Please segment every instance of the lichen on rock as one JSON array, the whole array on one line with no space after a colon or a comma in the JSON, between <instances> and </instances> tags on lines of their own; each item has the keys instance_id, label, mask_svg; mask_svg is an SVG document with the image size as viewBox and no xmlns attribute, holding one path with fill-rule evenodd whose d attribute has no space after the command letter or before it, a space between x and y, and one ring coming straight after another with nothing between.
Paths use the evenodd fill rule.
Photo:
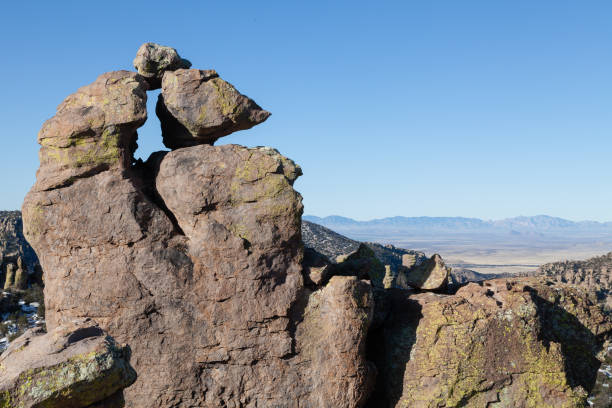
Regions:
<instances>
[{"instance_id":1,"label":"lichen on rock","mask_svg":"<svg viewBox=\"0 0 612 408\"><path fill-rule=\"evenodd\" d=\"M454 296L429 293L412 294L396 290L388 293L391 312L376 342L376 362L381 374L378 384L388 406L403 407L558 407L575 408L585 406L588 389L592 388L599 363L595 356L603 343L602 335L612 330L612 324L597 305L588 301L587 295L564 285L552 286L534 279L522 281L502 279L479 284L470 284L462 288Z\"/></svg>"},{"instance_id":2,"label":"lichen on rock","mask_svg":"<svg viewBox=\"0 0 612 408\"><path fill-rule=\"evenodd\" d=\"M0 357L0 407L25 408L35 407L58 408L75 408L88 407L95 403L99 403L114 395L118 394L136 380L136 374L129 364L129 349L119 345L99 328L83 322L71 327L60 327L45 335L40 329L31 329L14 342Z\"/></svg>"},{"instance_id":3,"label":"lichen on rock","mask_svg":"<svg viewBox=\"0 0 612 408\"><path fill-rule=\"evenodd\" d=\"M165 73L162 82L162 89L156 108L156 113L160 119L164 144L172 149L200 144L212 144L219 138L240 130L248 129L263 122L269 117L270 113L262 109L251 99L241 94L229 83L220 78L214 70L182 69Z\"/></svg>"}]
</instances>

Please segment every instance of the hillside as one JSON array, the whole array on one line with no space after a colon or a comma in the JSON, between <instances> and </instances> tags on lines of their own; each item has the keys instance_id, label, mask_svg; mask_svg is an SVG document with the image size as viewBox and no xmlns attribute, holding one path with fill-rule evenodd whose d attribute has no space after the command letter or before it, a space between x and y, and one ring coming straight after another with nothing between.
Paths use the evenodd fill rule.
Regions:
<instances>
[{"instance_id":1,"label":"hillside","mask_svg":"<svg viewBox=\"0 0 612 408\"><path fill-rule=\"evenodd\" d=\"M338 256L347 254L356 250L359 246L360 242L337 233L328 228L322 226L315 223L303 220L302 223L302 239L305 246L312 248L328 257L333 263ZM378 243L370 242L365 242L368 247L373 250L376 256L383 264L388 265L395 271L402 263L402 256L405 254L415 255L418 264L427 258L423 252L400 248L390 245L382 245Z\"/></svg>"}]
</instances>

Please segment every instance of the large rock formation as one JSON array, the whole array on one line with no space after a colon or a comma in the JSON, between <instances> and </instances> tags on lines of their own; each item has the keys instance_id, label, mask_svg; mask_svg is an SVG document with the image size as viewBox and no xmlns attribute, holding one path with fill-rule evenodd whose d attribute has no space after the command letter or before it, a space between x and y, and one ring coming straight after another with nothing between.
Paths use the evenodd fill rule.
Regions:
<instances>
[{"instance_id":1,"label":"large rock formation","mask_svg":"<svg viewBox=\"0 0 612 408\"><path fill-rule=\"evenodd\" d=\"M76 408L97 406L109 408L117 408L122 406L121 390L135 382L136 374L129 364L129 349L119 345L98 327L83 321L70 326L60 327L44 335L41 329L31 329L13 343L0 358L0 406L18 408L40 407L53 408Z\"/></svg>"},{"instance_id":2,"label":"large rock formation","mask_svg":"<svg viewBox=\"0 0 612 408\"><path fill-rule=\"evenodd\" d=\"M398 290L386 292L386 305L388 309L386 322L371 336L369 347L380 373L374 407L560 407L584 407L587 394L593 388L600 362L596 357L612 327L612 323L586 293L572 287L541 282L533 277L520 281L502 279L464 286L454 295L426 293L416 294Z\"/></svg>"},{"instance_id":3,"label":"large rock formation","mask_svg":"<svg viewBox=\"0 0 612 408\"><path fill-rule=\"evenodd\" d=\"M138 128L146 118L146 80L138 74L122 71L107 73L67 98L39 133L41 168L23 206L25 233L40 257L45 274L45 296L47 325L52 331L80 317L90 317L118 341L131 345L133 366L140 376L124 395L128 407L355 407L365 403L375 372L364 360L365 338L372 314L370 285L351 277L334 277L328 285L313 292L305 287L302 274L301 197L291 186L301 172L299 167L273 149L208 145L219 136L255 125L268 115L215 74L186 81L203 70L164 71L161 99L173 118L160 114L165 140L177 141L167 144L181 149L153 154L147 162L132 164ZM191 113L183 107L211 113L191 128ZM179 122L190 132L168 133Z\"/></svg>"},{"instance_id":4,"label":"large rock formation","mask_svg":"<svg viewBox=\"0 0 612 408\"><path fill-rule=\"evenodd\" d=\"M537 273L544 275L549 279L562 283L569 283L581 286L589 291L595 292L600 302L603 303L608 310L612 309L612 252L605 255L596 257L581 261L564 261L545 264L538 269Z\"/></svg>"},{"instance_id":5,"label":"large rock formation","mask_svg":"<svg viewBox=\"0 0 612 408\"><path fill-rule=\"evenodd\" d=\"M211 71L179 69L163 62L148 79L128 71L109 72L66 98L39 133L41 163L36 182L23 203L24 229L45 271L46 318L51 338L66 336L75 320L89 318L118 341L131 346L131 362L139 377L130 388L129 372L112 387L93 381L83 390L81 380L58 393L79 404L63 403L63 408L84 406L145 408L230 407L339 408L368 407L582 407L600 361L595 357L612 323L578 290L532 282L523 284L508 280L463 287L454 295L392 289L392 266L403 262L406 270L423 272L422 289L441 289L449 274L438 256L428 260L421 254L368 244L355 247L355 252L333 263L317 252L304 252L301 236L302 199L292 186L301 173L299 166L270 147L212 146L216 138L260 123L270 115ZM161 78L162 90L157 109L165 142L173 151L153 153L146 162L133 160L138 128L146 119L146 92L152 79ZM0 373L11 399L28 374L16 365L10 372ZM93 350L103 363L114 350L106 341ZM60 351L49 367L79 364ZM142 57L166 61L174 58L171 50ZM30 394L54 382L40 378L40 387L24 386ZM388 269L376 258L378 249L388 255ZM2 357L13 362L19 350L14 346ZM71 344L83 336L72 333L62 344ZM24 406L55 406L29 399ZM430 288L427 279L434 274L437 280Z\"/></svg>"},{"instance_id":6,"label":"large rock formation","mask_svg":"<svg viewBox=\"0 0 612 408\"><path fill-rule=\"evenodd\" d=\"M23 225L20 211L0 211L0 285L6 286L6 273L10 264L13 264L12 268L14 268L20 257L22 260L23 270L33 274L36 270L38 266L38 259L34 251L26 240L23 234ZM28 276L25 277L34 280L34 276ZM13 281L7 287L14 285L14 274Z\"/></svg>"}]
</instances>

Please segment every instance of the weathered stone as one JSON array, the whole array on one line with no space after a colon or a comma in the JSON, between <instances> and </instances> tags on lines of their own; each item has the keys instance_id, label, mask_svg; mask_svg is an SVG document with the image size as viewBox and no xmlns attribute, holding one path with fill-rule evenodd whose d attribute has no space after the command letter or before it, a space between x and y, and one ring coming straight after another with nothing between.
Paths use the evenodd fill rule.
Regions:
<instances>
[{"instance_id":1,"label":"weathered stone","mask_svg":"<svg viewBox=\"0 0 612 408\"><path fill-rule=\"evenodd\" d=\"M407 267L405 268L410 268L414 267L417 263L417 256L414 254L403 254L402 257L402 266Z\"/></svg>"},{"instance_id":2,"label":"weathered stone","mask_svg":"<svg viewBox=\"0 0 612 408\"><path fill-rule=\"evenodd\" d=\"M288 406L327 407L362 407L375 383L376 368L372 364L364 360L366 335L373 318L373 299L370 285L364 281L359 281L355 276L333 276L325 287L310 296L304 312L304 322L298 326L296 334L297 350L299 359L309 364L310 388L318 390L298 405L285 405Z\"/></svg>"},{"instance_id":3,"label":"weathered stone","mask_svg":"<svg viewBox=\"0 0 612 408\"><path fill-rule=\"evenodd\" d=\"M330 260L322 254L311 248L306 247L304 250L304 259L302 264L304 268L304 275L310 283L315 286L320 286L326 283L330 279L332 268Z\"/></svg>"},{"instance_id":4,"label":"weathered stone","mask_svg":"<svg viewBox=\"0 0 612 408\"><path fill-rule=\"evenodd\" d=\"M41 190L36 184L25 200L23 210L26 235L39 255L45 274L46 323L52 329L78 316L91 316L116 339L133 345L132 363L140 377L125 393L126 405L132 408L157 407L281 406L353 407L367 396L372 376L364 357L363 345L369 320L366 283L350 278L312 293L303 285L300 231L302 206L299 194L291 186L302 170L271 147L249 149L234 145L217 146L201 145L153 155L147 162L133 169L112 168L77 180L61 189ZM333 335L309 336L301 324L335 331ZM323 364L310 353L316 345L330 360ZM309 304L310 315L322 318L315 323L303 313ZM329 310L330 303L341 307L336 313ZM327 290L335 299L317 293ZM332 367L344 367L332 374Z\"/></svg>"},{"instance_id":5,"label":"weathered stone","mask_svg":"<svg viewBox=\"0 0 612 408\"><path fill-rule=\"evenodd\" d=\"M398 285L401 287L412 287L424 290L437 290L442 289L447 285L450 271L445 265L440 255L434 254L431 258L417 265L413 266L409 269L405 267L400 268L398 275Z\"/></svg>"},{"instance_id":6,"label":"weathered stone","mask_svg":"<svg viewBox=\"0 0 612 408\"><path fill-rule=\"evenodd\" d=\"M180 57L176 49L149 42L144 44L138 49L136 57L133 62L134 67L136 68L139 74L147 79L151 89L159 89L164 72L175 70L181 68L190 68L192 63Z\"/></svg>"},{"instance_id":7,"label":"weathered stone","mask_svg":"<svg viewBox=\"0 0 612 408\"><path fill-rule=\"evenodd\" d=\"M377 387L378 406L405 407L562 407L584 407L586 402L586 390L592 389L600 362L595 358L603 343L603 336L612 329L612 323L584 292L567 285L553 285L533 279L523 280L502 279L464 286L454 296L429 293L412 294L399 290L385 292L391 313L371 348L379 352L376 359L380 375Z\"/></svg>"},{"instance_id":8,"label":"weathered stone","mask_svg":"<svg viewBox=\"0 0 612 408\"><path fill-rule=\"evenodd\" d=\"M385 272L383 280L383 286L385 289L389 289L395 287L396 283L396 278L392 273L391 266L389 265L385 265Z\"/></svg>"},{"instance_id":9,"label":"weathered stone","mask_svg":"<svg viewBox=\"0 0 612 408\"><path fill-rule=\"evenodd\" d=\"M174 71L168 71L164 74L162 82L162 91L157 102L156 113L160 120L164 144L171 149L202 144L212 144L219 138L230 134L236 131L248 129L264 121L269 117L270 113L262 109L251 99L241 94L230 84L220 78L214 70L190 70L181 69Z\"/></svg>"},{"instance_id":10,"label":"weathered stone","mask_svg":"<svg viewBox=\"0 0 612 408\"><path fill-rule=\"evenodd\" d=\"M6 273L4 287L5 290L12 288L14 284L15 280L15 264L11 263L8 263L6 267Z\"/></svg>"},{"instance_id":11,"label":"weathered stone","mask_svg":"<svg viewBox=\"0 0 612 408\"><path fill-rule=\"evenodd\" d=\"M136 129L142 125L146 119L146 91L148 87L143 77L135 73L126 71L116 71L103 74L93 83L80 89L75 93L69 96L58 106L56 115L45 122L38 136L38 141L42 146L39 153L41 166L38 172L36 190L48 190L73 183L76 179L89 176L111 168L127 169L131 164L136 146Z\"/></svg>"},{"instance_id":12,"label":"weathered stone","mask_svg":"<svg viewBox=\"0 0 612 408\"><path fill-rule=\"evenodd\" d=\"M26 240L23 234L23 223L20 211L0 211L0 269L5 272L7 263L12 262L14 263L17 258L22 257L24 267L33 272L38 264L38 259L34 251Z\"/></svg>"},{"instance_id":13,"label":"weathered stone","mask_svg":"<svg viewBox=\"0 0 612 408\"><path fill-rule=\"evenodd\" d=\"M357 250L349 254L342 255L336 258L337 263L331 270L331 275L356 276L361 279L367 279L371 281L373 286L382 288L385 275L385 267L376 257L372 249L368 245L361 243Z\"/></svg>"},{"instance_id":14,"label":"weathered stone","mask_svg":"<svg viewBox=\"0 0 612 408\"><path fill-rule=\"evenodd\" d=\"M31 329L13 342L0 358L0 406L18 408L42 407L51 408L74 408L89 407L112 396L120 396L122 390L132 384L136 379L136 374L129 364L129 352L127 348L120 346L99 328L82 322L78 326L60 327L45 335L41 329Z\"/></svg>"},{"instance_id":15,"label":"weathered stone","mask_svg":"<svg viewBox=\"0 0 612 408\"><path fill-rule=\"evenodd\" d=\"M24 264L20 256L17 261L17 269L15 273L14 284L14 289L22 290L27 288L28 274Z\"/></svg>"}]
</instances>

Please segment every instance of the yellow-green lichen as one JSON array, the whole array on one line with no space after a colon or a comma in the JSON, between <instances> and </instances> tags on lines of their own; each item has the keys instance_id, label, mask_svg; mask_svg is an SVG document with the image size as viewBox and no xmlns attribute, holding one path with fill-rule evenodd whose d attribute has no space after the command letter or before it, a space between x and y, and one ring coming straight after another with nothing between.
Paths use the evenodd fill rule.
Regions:
<instances>
[{"instance_id":1,"label":"yellow-green lichen","mask_svg":"<svg viewBox=\"0 0 612 408\"><path fill-rule=\"evenodd\" d=\"M135 379L135 373L122 358L122 352L113 345L107 343L108 349L99 351L94 351L74 357L55 366L28 370L20 374L13 389L4 391L0 396L0 407L9 406L16 408L22 408L28 406L34 406L42 408L59 408L65 406L67 401L76 406L88 406L110 396L120 389L130 385Z\"/></svg>"},{"instance_id":2,"label":"yellow-green lichen","mask_svg":"<svg viewBox=\"0 0 612 408\"><path fill-rule=\"evenodd\" d=\"M220 78L212 78L209 82L215 90L217 96L215 101L219 109L224 116L230 116L237 113L238 107L239 107L234 97L233 97L237 92L230 84Z\"/></svg>"}]
</instances>

